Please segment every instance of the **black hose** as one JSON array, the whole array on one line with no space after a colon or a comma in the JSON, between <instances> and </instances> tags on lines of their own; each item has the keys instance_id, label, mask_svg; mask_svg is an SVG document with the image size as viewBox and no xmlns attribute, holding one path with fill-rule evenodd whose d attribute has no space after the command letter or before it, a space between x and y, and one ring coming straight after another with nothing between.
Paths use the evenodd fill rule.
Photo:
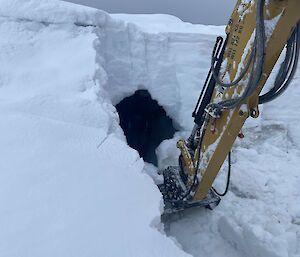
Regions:
<instances>
[{"instance_id":1,"label":"black hose","mask_svg":"<svg viewBox=\"0 0 300 257\"><path fill-rule=\"evenodd\" d=\"M203 87L201 92L194 110L192 114L192 117L196 117L196 115L197 115L200 103L200 101L202 105L204 95L207 91L207 89L211 81L212 68L211 67L207 76ZM221 62L223 60L218 60L218 55L219 57L222 46L223 42L223 38L221 37L217 37L216 42L214 46L213 52L213 56L214 62L212 66L215 71L215 61L219 61Z\"/></svg>"},{"instance_id":2,"label":"black hose","mask_svg":"<svg viewBox=\"0 0 300 257\"><path fill-rule=\"evenodd\" d=\"M226 83L222 82L217 73L217 72L214 67L215 60L214 55L214 53L213 52L211 63L211 71L214 78L217 84L223 87L232 87L236 85L244 78L250 67L254 56L254 51L252 51L250 55L249 60L248 60L245 68L241 73L237 79L232 82L228 83Z\"/></svg>"},{"instance_id":3,"label":"black hose","mask_svg":"<svg viewBox=\"0 0 300 257\"><path fill-rule=\"evenodd\" d=\"M229 152L228 157L228 171L227 178L226 187L223 193L219 193L213 186L212 189L218 196L223 197L228 193L230 183L231 171L231 152Z\"/></svg>"},{"instance_id":4,"label":"black hose","mask_svg":"<svg viewBox=\"0 0 300 257\"><path fill-rule=\"evenodd\" d=\"M252 66L248 82L243 94L239 97L233 99L222 101L218 103L214 103L214 106L220 109L232 109L238 106L245 99L253 94L259 84L263 71L264 66L265 48L265 35L264 14L264 10L265 0L257 0L257 6L256 11L257 9L256 20L256 31L254 45L246 67L249 71L250 65L248 68L249 60Z\"/></svg>"},{"instance_id":5,"label":"black hose","mask_svg":"<svg viewBox=\"0 0 300 257\"><path fill-rule=\"evenodd\" d=\"M291 82L296 72L299 60L300 44L300 22L299 22L293 32L290 38L287 43L287 47L285 59L281 66L279 71L276 77L275 82L273 87L270 91L263 95L259 97L259 104L267 103L272 101L278 97L287 89Z\"/></svg>"}]
</instances>

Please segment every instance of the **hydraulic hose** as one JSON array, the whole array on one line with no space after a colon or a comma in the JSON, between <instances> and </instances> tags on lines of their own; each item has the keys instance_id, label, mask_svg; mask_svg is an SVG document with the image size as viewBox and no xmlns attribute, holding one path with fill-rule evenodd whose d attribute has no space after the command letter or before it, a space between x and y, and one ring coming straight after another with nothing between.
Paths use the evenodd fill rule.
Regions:
<instances>
[{"instance_id":1,"label":"hydraulic hose","mask_svg":"<svg viewBox=\"0 0 300 257\"><path fill-rule=\"evenodd\" d=\"M287 43L287 48L285 58L276 77L275 82L273 87L270 91L263 95L259 97L259 104L267 103L272 101L278 97L287 89L291 82L296 72L299 60L300 42L300 22L299 22L293 32L290 38Z\"/></svg>"},{"instance_id":2,"label":"hydraulic hose","mask_svg":"<svg viewBox=\"0 0 300 257\"><path fill-rule=\"evenodd\" d=\"M265 35L264 14L264 10L265 0L258 0L256 8L257 12L256 17L256 26L254 46L248 61L246 67L237 80L225 86L231 86L236 85L238 80L240 81L243 77L244 78L251 65L252 65L247 85L241 96L233 99L227 100L212 104L214 108L225 109L232 109L238 106L241 102L254 93L258 85L262 75L263 71L265 51ZM225 83L219 83L218 82L222 81L217 81L221 86ZM217 73L216 75L217 79L218 77Z\"/></svg>"}]
</instances>

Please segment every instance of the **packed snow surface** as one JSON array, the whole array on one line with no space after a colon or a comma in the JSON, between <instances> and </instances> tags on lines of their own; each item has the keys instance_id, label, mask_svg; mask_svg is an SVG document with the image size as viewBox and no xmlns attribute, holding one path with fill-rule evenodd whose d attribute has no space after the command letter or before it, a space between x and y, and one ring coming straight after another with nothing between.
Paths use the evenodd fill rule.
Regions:
<instances>
[{"instance_id":1,"label":"packed snow surface","mask_svg":"<svg viewBox=\"0 0 300 257\"><path fill-rule=\"evenodd\" d=\"M189 256L238 257L242 256L281 257L300 257L300 137L297 129L300 124L299 105L300 90L298 73L291 87L284 96L263 108L261 118L254 122L249 122L244 131L246 138L236 142L233 151L233 171L230 192L214 211L199 209L190 210L178 217L160 223L160 215L163 207L161 196L153 180L146 174L154 171L155 167L144 163L135 150L128 147L123 133L118 124L118 116L113 106L139 89L147 89L172 118L179 131L173 139L164 141L157 150L160 169L176 163L178 153L175 145L176 139L187 135L193 125L191 114L209 67L210 55L216 36L224 34L224 27L195 25L184 23L175 17L164 15L110 15L102 11L53 0L0 0L0 141L1 145L0 180L0 257L79 256ZM216 187L221 188L225 182L226 172L222 172L216 182Z\"/></svg>"}]
</instances>

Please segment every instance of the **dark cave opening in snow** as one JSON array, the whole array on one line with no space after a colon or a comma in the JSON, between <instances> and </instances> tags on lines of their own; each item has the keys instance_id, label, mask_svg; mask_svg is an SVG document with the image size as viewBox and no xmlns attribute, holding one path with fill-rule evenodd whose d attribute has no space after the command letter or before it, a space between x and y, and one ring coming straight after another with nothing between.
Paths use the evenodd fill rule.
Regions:
<instances>
[{"instance_id":1,"label":"dark cave opening in snow","mask_svg":"<svg viewBox=\"0 0 300 257\"><path fill-rule=\"evenodd\" d=\"M155 150L163 140L172 138L176 130L173 125L172 119L168 117L163 107L159 105L157 101L153 99L147 90L138 90L132 95L124 99L119 103L116 106L120 119L120 125L122 128L126 137L128 145L138 151L140 155L144 160L157 166L157 158Z\"/></svg>"}]
</instances>

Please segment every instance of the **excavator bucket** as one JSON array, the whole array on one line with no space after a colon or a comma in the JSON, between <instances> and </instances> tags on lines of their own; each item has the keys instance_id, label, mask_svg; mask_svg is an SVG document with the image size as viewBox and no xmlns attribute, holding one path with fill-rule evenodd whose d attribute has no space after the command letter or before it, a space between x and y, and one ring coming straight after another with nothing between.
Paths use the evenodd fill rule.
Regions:
<instances>
[{"instance_id":1,"label":"excavator bucket","mask_svg":"<svg viewBox=\"0 0 300 257\"><path fill-rule=\"evenodd\" d=\"M190 208L197 207L203 207L213 210L220 202L221 198L211 189L204 199L197 201L193 201L190 195L186 193L186 187L182 180L181 175L181 171L179 166L170 166L162 172L164 179L164 183L158 186L163 196L165 206L164 209L164 214L169 214L183 211Z\"/></svg>"}]
</instances>

